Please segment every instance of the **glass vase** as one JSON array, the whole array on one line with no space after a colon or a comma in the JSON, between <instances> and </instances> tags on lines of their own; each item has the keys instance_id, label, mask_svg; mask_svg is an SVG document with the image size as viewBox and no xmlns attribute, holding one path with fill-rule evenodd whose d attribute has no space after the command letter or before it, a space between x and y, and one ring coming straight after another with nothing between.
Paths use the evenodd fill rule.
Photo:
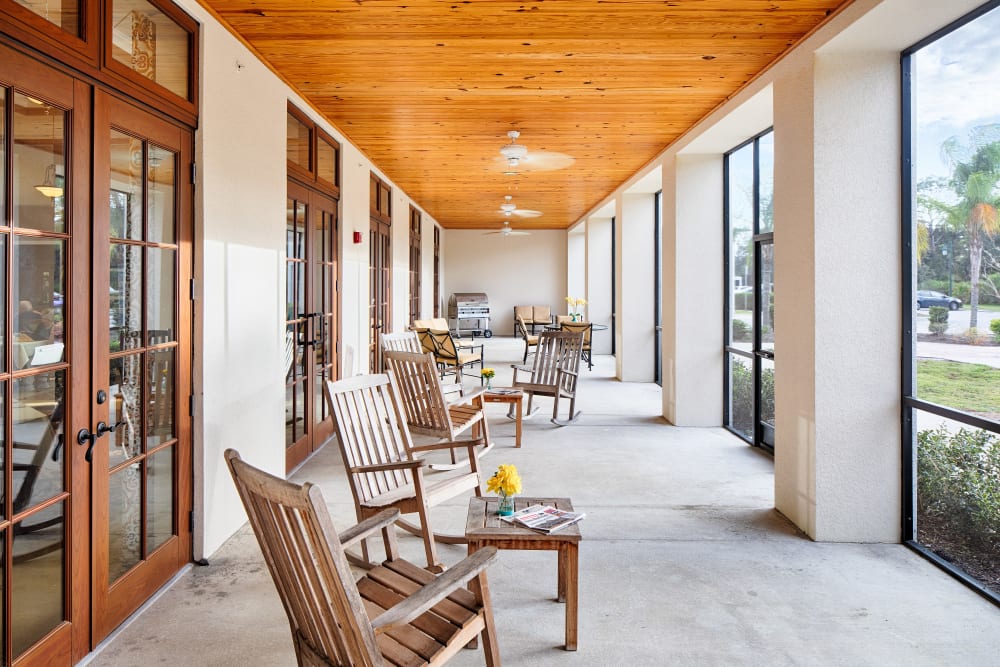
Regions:
<instances>
[{"instance_id":1,"label":"glass vase","mask_svg":"<svg viewBox=\"0 0 1000 667\"><path fill-rule=\"evenodd\" d=\"M514 514L514 495L508 495L500 492L498 505L497 514L501 516L508 516Z\"/></svg>"},{"instance_id":2,"label":"glass vase","mask_svg":"<svg viewBox=\"0 0 1000 667\"><path fill-rule=\"evenodd\" d=\"M486 390L491 390L492 388L492 377L487 377L485 386Z\"/></svg>"}]
</instances>

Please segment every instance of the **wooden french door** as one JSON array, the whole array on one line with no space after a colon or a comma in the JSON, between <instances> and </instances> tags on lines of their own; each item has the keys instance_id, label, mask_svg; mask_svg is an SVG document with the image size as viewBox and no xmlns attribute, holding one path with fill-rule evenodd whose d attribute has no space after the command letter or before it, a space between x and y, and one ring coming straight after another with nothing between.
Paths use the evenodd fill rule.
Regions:
<instances>
[{"instance_id":1,"label":"wooden french door","mask_svg":"<svg viewBox=\"0 0 1000 667\"><path fill-rule=\"evenodd\" d=\"M338 201L293 182L289 182L286 216L286 338L290 345L289 366L286 370L286 469L290 471L307 458L333 434L333 422L325 396L325 381L338 379L337 368L339 306L338 289Z\"/></svg>"},{"instance_id":2,"label":"wooden french door","mask_svg":"<svg viewBox=\"0 0 1000 667\"><path fill-rule=\"evenodd\" d=\"M189 404L191 393L191 192L192 136L189 131L142 111L108 94L96 93L94 111L94 200L92 265L78 270L92 273L91 341L93 365L89 388L90 424L74 438L87 441L91 462L92 512L92 636L98 641L132 613L191 558L191 430Z\"/></svg>"},{"instance_id":3,"label":"wooden french door","mask_svg":"<svg viewBox=\"0 0 1000 667\"><path fill-rule=\"evenodd\" d=\"M0 45L0 186L4 216L0 230L0 462L0 616L4 630L0 636L0 664L69 664L86 649L88 622L88 521L87 468L83 449L73 445L72 428L88 419L89 353L89 153L90 87Z\"/></svg>"},{"instance_id":4,"label":"wooden french door","mask_svg":"<svg viewBox=\"0 0 1000 667\"><path fill-rule=\"evenodd\" d=\"M372 174L370 178L369 295L370 338L369 343L369 373L383 373L383 363L380 344L380 333L390 333L391 321L391 275L392 257L391 234L391 190L388 185Z\"/></svg>"}]
</instances>

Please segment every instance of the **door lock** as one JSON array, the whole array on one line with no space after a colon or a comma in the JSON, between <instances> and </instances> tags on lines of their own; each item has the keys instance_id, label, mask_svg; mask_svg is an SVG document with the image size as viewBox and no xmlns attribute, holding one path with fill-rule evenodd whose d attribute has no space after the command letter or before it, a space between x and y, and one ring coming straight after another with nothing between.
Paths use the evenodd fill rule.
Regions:
<instances>
[{"instance_id":1,"label":"door lock","mask_svg":"<svg viewBox=\"0 0 1000 667\"><path fill-rule=\"evenodd\" d=\"M110 426L103 421L99 422L96 429L93 433L86 428L81 429L77 435L77 443L82 446L87 445L87 450L84 457L87 462L92 462L93 447L97 439L101 438L107 433L114 432L115 429L126 423L124 419Z\"/></svg>"}]
</instances>

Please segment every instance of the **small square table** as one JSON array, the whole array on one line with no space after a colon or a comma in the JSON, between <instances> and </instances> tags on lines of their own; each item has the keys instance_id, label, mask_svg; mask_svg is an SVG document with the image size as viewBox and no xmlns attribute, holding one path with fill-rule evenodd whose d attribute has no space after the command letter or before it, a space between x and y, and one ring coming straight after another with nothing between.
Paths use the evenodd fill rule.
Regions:
<instances>
[{"instance_id":1,"label":"small square table","mask_svg":"<svg viewBox=\"0 0 1000 667\"><path fill-rule=\"evenodd\" d=\"M512 410L516 407L515 445L516 449L521 447L523 412L523 403L524 393L521 389L499 388L494 389L487 389L481 396L484 403L503 403L510 404Z\"/></svg>"},{"instance_id":2,"label":"small square table","mask_svg":"<svg viewBox=\"0 0 1000 667\"><path fill-rule=\"evenodd\" d=\"M565 616L565 650L577 651L578 600L578 547L581 537L579 522L563 528L550 535L520 527L502 520L497 514L498 497L472 497L470 501L465 533L469 555L482 547L493 546L499 549L528 550L558 550L558 570L557 601L566 603ZM574 511L569 498L532 497L515 496L515 510L523 509L531 505L549 505L561 510Z\"/></svg>"}]
</instances>

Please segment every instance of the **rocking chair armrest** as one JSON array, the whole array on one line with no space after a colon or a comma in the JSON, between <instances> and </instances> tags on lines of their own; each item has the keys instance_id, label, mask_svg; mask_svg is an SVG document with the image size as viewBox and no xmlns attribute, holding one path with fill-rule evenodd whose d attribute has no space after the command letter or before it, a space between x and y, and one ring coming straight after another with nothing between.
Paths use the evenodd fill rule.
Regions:
<instances>
[{"instance_id":1,"label":"rocking chair armrest","mask_svg":"<svg viewBox=\"0 0 1000 667\"><path fill-rule=\"evenodd\" d=\"M446 571L405 599L372 620L372 626L376 633L385 633L395 626L409 623L469 581L481 573L497 559L497 551L495 547L485 547L478 550L454 566L449 567Z\"/></svg>"},{"instance_id":2,"label":"rocking chair armrest","mask_svg":"<svg viewBox=\"0 0 1000 667\"><path fill-rule=\"evenodd\" d=\"M486 392L486 387L480 387L460 396L454 397L448 401L448 406L456 406L471 403L473 399L477 398Z\"/></svg>"},{"instance_id":3,"label":"rocking chair armrest","mask_svg":"<svg viewBox=\"0 0 1000 667\"><path fill-rule=\"evenodd\" d=\"M424 466L426 462L415 458L414 460L400 461L390 463L355 466L349 468L349 473L364 473L408 469L415 469Z\"/></svg>"},{"instance_id":4,"label":"rocking chair armrest","mask_svg":"<svg viewBox=\"0 0 1000 667\"><path fill-rule=\"evenodd\" d=\"M438 450L453 449L463 447L474 447L484 444L483 438L470 439L437 443L415 446L410 448L410 451L414 452L433 451Z\"/></svg>"},{"instance_id":5,"label":"rocking chair armrest","mask_svg":"<svg viewBox=\"0 0 1000 667\"><path fill-rule=\"evenodd\" d=\"M381 529L392 524L399 518L400 514L399 510L395 509L388 509L364 520L352 527L340 532L339 537L341 544L345 548L351 546Z\"/></svg>"}]
</instances>

